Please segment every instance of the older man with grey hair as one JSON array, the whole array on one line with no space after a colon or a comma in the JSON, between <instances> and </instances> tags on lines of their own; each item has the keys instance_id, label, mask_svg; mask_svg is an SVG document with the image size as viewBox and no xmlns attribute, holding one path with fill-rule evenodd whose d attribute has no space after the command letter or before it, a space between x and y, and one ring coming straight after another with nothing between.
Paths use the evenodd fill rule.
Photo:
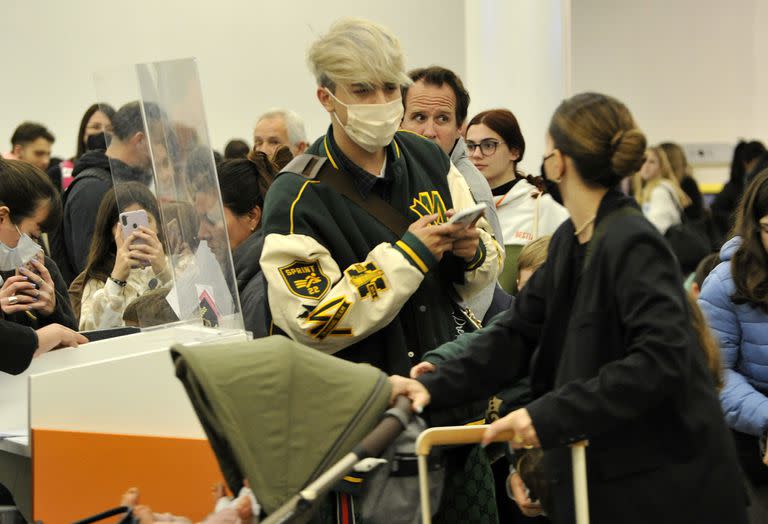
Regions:
<instances>
[{"instance_id":1,"label":"older man with grey hair","mask_svg":"<svg viewBox=\"0 0 768 524\"><path fill-rule=\"evenodd\" d=\"M254 150L263 152L271 158L280 146L288 146L294 156L303 153L308 145L304 122L296 112L286 109L277 109L267 111L258 118L254 131Z\"/></svg>"}]
</instances>

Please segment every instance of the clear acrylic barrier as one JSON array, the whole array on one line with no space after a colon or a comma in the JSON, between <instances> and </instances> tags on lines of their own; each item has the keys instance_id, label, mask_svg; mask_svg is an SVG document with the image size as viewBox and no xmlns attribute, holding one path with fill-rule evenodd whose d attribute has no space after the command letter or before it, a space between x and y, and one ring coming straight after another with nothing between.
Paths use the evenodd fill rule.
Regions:
<instances>
[{"instance_id":1,"label":"clear acrylic barrier","mask_svg":"<svg viewBox=\"0 0 768 524\"><path fill-rule=\"evenodd\" d=\"M193 58L128 66L95 75L96 92L99 99L111 104L117 111L107 152L114 184L119 223L114 237L117 248L127 238L130 251L154 255L154 262L133 263L126 279L125 296L139 296L128 300L122 317L125 324L144 328L178 322L230 329L243 330L243 322L213 154L209 141L197 66ZM132 233L143 226L157 233ZM119 248L116 265L121 257Z\"/></svg>"}]
</instances>

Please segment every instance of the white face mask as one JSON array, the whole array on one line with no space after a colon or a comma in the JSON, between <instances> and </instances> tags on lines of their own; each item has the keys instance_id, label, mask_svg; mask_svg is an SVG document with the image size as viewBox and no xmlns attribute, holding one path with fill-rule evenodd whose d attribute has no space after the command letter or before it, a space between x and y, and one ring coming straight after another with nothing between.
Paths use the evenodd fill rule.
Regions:
<instances>
[{"instance_id":1,"label":"white face mask","mask_svg":"<svg viewBox=\"0 0 768 524\"><path fill-rule=\"evenodd\" d=\"M338 100L330 91L326 89L332 98L339 104L345 107L347 111L347 125L343 124L334 111L334 116L350 138L362 148L369 152L373 153L385 147L391 143L395 134L399 127L403 116L403 106L400 98L381 104L346 104Z\"/></svg>"},{"instance_id":2,"label":"white face mask","mask_svg":"<svg viewBox=\"0 0 768 524\"><path fill-rule=\"evenodd\" d=\"M15 248L11 248L0 241L0 271L12 271L26 264L41 253L41 248L36 242L27 235L21 233L16 226L17 233L19 231L20 238Z\"/></svg>"}]
</instances>

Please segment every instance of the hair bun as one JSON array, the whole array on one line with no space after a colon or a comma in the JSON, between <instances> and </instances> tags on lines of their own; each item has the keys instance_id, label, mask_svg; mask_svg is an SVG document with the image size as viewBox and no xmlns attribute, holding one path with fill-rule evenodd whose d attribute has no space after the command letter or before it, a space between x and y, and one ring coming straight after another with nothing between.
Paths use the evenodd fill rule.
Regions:
<instances>
[{"instance_id":1,"label":"hair bun","mask_svg":"<svg viewBox=\"0 0 768 524\"><path fill-rule=\"evenodd\" d=\"M640 129L636 128L630 128L632 129L620 130L614 134L610 142L611 149L612 153L610 162L611 168L619 177L623 178L639 171L644 161L645 153L647 142L645 136Z\"/></svg>"}]
</instances>

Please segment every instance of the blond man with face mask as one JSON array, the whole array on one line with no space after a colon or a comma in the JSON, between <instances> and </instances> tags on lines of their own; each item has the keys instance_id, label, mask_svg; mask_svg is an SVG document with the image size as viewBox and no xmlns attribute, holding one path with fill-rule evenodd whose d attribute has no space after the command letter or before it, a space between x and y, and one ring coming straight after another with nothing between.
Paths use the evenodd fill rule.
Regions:
<instances>
[{"instance_id":1,"label":"blond man with face mask","mask_svg":"<svg viewBox=\"0 0 768 524\"><path fill-rule=\"evenodd\" d=\"M336 23L309 48L308 61L318 83L316 97L331 119L328 131L307 150L334 167L327 176L346 177L361 200L374 198L385 201L409 226L404 234L395 232L372 214L323 181L289 171L278 176L266 197L263 222L265 242L260 263L268 284L268 300L274 326L298 341L344 359L372 364L388 373L407 373L424 353L458 335L451 302L467 299L496 279L503 254L484 220L467 227L448 223L452 212L475 204L465 180L437 144L414 133L397 131L403 116L401 87L411 83L404 70L404 57L398 41L388 30L366 20L346 19Z\"/></svg>"}]
</instances>

